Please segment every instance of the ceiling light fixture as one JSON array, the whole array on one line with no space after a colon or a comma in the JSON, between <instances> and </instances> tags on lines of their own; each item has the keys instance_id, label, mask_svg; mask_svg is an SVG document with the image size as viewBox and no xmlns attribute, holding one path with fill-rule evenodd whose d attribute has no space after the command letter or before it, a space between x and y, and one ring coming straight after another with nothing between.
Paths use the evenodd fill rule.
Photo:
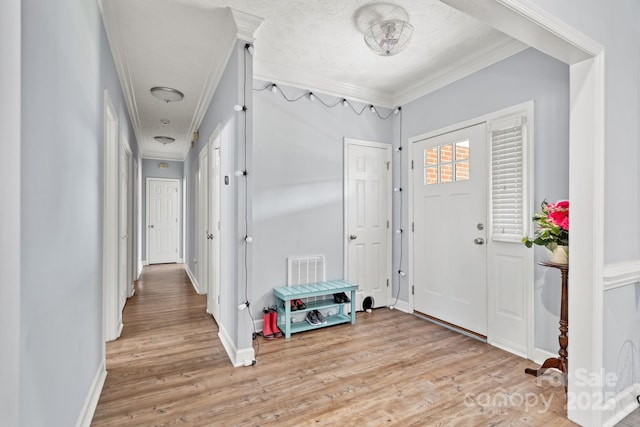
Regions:
<instances>
[{"instance_id":1,"label":"ceiling light fixture","mask_svg":"<svg viewBox=\"0 0 640 427\"><path fill-rule=\"evenodd\" d=\"M367 45L377 54L383 56L392 56L402 51L407 45L413 32L413 26L407 22L402 20L397 19L395 20L388 20L375 23L364 32L364 39Z\"/></svg>"},{"instance_id":2,"label":"ceiling light fixture","mask_svg":"<svg viewBox=\"0 0 640 427\"><path fill-rule=\"evenodd\" d=\"M170 137L166 136L154 136L154 139L158 142L163 144L164 145L172 143L175 141L175 138Z\"/></svg>"},{"instance_id":3,"label":"ceiling light fixture","mask_svg":"<svg viewBox=\"0 0 640 427\"><path fill-rule=\"evenodd\" d=\"M184 98L184 94L180 91L176 89L168 87L154 87L150 89L151 94L157 98L167 103L172 102L176 102L180 101Z\"/></svg>"}]
</instances>

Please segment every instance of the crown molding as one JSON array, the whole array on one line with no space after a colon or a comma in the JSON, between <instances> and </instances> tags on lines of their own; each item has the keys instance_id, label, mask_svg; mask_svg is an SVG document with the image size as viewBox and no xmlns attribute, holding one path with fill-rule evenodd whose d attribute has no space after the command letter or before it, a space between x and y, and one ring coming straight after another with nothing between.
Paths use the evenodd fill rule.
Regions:
<instances>
[{"instance_id":1,"label":"crown molding","mask_svg":"<svg viewBox=\"0 0 640 427\"><path fill-rule=\"evenodd\" d=\"M231 14L230 15L221 29L220 33L216 41L219 47L212 56L207 74L208 78L204 83L202 92L201 93L187 133L190 136L199 129L204 116L210 105L211 101L229 61L233 50L237 47L236 28L236 22ZM175 160L184 160L189 153L191 139L188 137L179 156Z\"/></svg>"},{"instance_id":2,"label":"crown molding","mask_svg":"<svg viewBox=\"0 0 640 427\"><path fill-rule=\"evenodd\" d=\"M142 132L140 119L134 93L131 77L130 68L124 52L117 21L113 16L113 12L111 6L112 2L106 2L103 0L98 0L98 4L102 17L103 23L109 44L125 102L136 140L140 142L140 136Z\"/></svg>"},{"instance_id":3,"label":"crown molding","mask_svg":"<svg viewBox=\"0 0 640 427\"><path fill-rule=\"evenodd\" d=\"M230 9L237 27L237 38L244 41L251 42L255 41L255 35L264 21L264 19L232 8Z\"/></svg>"},{"instance_id":4,"label":"crown molding","mask_svg":"<svg viewBox=\"0 0 640 427\"><path fill-rule=\"evenodd\" d=\"M340 98L344 97L354 101L378 106L391 109L399 105L404 105L469 75L520 52L529 47L525 44L515 40L508 40L499 44L489 46L471 59L455 63L442 70L436 75L429 75L422 80L394 94L380 91L319 76L305 71L257 60L254 63L254 78L260 80L326 94Z\"/></svg>"},{"instance_id":5,"label":"crown molding","mask_svg":"<svg viewBox=\"0 0 640 427\"><path fill-rule=\"evenodd\" d=\"M449 66L441 70L434 76L429 76L413 85L409 86L398 93L395 99L395 105L404 105L470 75L520 52L528 48L528 46L516 40L508 40L497 45L492 45L471 59L450 64Z\"/></svg>"},{"instance_id":6,"label":"crown molding","mask_svg":"<svg viewBox=\"0 0 640 427\"><path fill-rule=\"evenodd\" d=\"M342 98L346 98L352 101L364 103L391 109L395 107L392 94L376 91L372 89L319 76L303 70L287 67L277 64L256 60L254 62L254 79L275 83L279 85L283 85Z\"/></svg>"}]
</instances>

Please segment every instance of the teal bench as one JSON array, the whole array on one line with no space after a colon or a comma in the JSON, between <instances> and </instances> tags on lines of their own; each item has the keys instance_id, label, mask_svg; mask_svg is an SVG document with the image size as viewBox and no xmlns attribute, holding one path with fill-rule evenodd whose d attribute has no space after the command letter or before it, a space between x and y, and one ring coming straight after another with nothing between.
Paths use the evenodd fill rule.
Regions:
<instances>
[{"instance_id":1,"label":"teal bench","mask_svg":"<svg viewBox=\"0 0 640 427\"><path fill-rule=\"evenodd\" d=\"M278 314L278 326L284 333L288 340L293 332L294 333L350 322L355 325L356 319L356 307L355 303L358 286L343 280L333 280L335 281L320 282L301 285L288 286L275 288L273 292L276 298ZM333 307L339 308L336 314L326 317L327 323L320 325L312 325L305 321L291 323L291 305L289 301L299 299L304 300L311 297L320 297L322 296L332 296L328 299L306 302L306 308L295 312L307 312L314 309L318 310ZM351 303L334 303L333 294L343 292L350 296ZM345 313L345 304L351 304L350 314Z\"/></svg>"}]
</instances>

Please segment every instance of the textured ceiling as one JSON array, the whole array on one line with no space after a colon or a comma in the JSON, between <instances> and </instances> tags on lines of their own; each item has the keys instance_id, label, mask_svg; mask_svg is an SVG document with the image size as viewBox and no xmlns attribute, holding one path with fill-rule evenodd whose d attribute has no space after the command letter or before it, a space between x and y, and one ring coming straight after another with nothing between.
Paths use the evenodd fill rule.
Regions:
<instances>
[{"instance_id":1,"label":"textured ceiling","mask_svg":"<svg viewBox=\"0 0 640 427\"><path fill-rule=\"evenodd\" d=\"M503 34L436 0L395 0L391 3L374 3L362 0L102 0L106 27L122 80L129 80L129 104L143 157L183 159L188 149L192 131L199 126L211 72L220 56L218 43L231 17L230 8L265 19L256 33L254 60L254 76L259 79L282 83L388 107L401 104L520 50L524 47ZM413 37L404 51L395 56L381 57L372 52L363 41L363 31L376 20L399 18L407 20L414 26ZM156 85L176 87L185 93L185 100L179 103L164 104L148 94L149 88ZM177 142L163 147L151 138L162 132L177 138ZM171 120L170 126L160 125L160 118Z\"/></svg>"}]
</instances>

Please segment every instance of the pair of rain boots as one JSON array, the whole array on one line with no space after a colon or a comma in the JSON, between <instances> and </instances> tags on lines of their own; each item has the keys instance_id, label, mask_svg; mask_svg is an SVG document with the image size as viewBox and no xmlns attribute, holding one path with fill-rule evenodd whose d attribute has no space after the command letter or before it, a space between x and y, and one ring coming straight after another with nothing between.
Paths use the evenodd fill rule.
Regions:
<instances>
[{"instance_id":1,"label":"pair of rain boots","mask_svg":"<svg viewBox=\"0 0 640 427\"><path fill-rule=\"evenodd\" d=\"M277 325L277 321L278 315L276 309L269 307L271 308L263 308L263 330L262 335L266 340L270 340L284 336L280 330Z\"/></svg>"}]
</instances>

